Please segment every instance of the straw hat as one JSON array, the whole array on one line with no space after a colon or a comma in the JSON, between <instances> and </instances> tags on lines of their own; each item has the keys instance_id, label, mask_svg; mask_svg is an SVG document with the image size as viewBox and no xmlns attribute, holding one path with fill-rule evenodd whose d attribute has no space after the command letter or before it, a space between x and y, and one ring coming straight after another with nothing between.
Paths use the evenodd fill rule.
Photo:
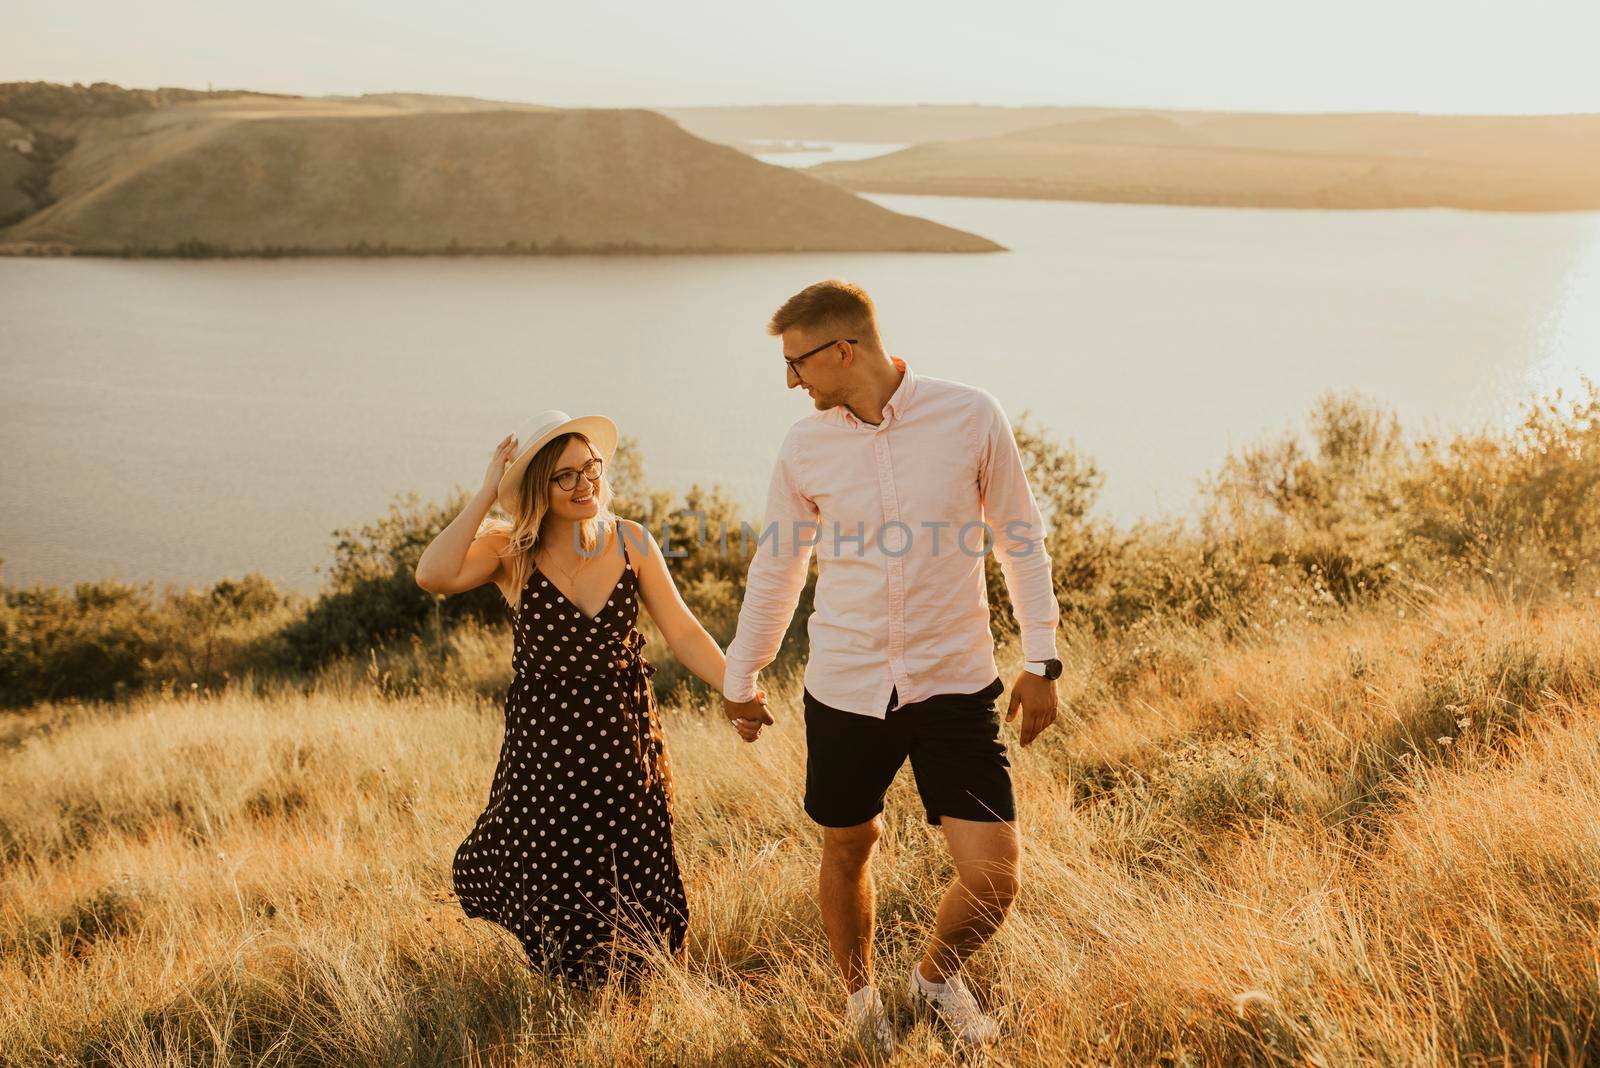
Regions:
<instances>
[{"instance_id":1,"label":"straw hat","mask_svg":"<svg viewBox=\"0 0 1600 1068\"><path fill-rule=\"evenodd\" d=\"M501 476L497 489L497 501L506 514L516 517L522 477L528 464L540 448L560 435L575 432L583 435L604 460L609 462L616 446L618 430L615 424L606 416L592 415L574 418L559 410L547 410L533 417L531 433L525 439L519 434L519 439L527 442Z\"/></svg>"}]
</instances>

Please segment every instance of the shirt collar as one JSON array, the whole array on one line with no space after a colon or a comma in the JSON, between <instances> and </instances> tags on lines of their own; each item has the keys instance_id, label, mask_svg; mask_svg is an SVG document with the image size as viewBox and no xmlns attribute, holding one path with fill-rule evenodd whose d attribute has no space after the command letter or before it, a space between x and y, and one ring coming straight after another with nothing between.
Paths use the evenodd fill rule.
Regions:
<instances>
[{"instance_id":1,"label":"shirt collar","mask_svg":"<svg viewBox=\"0 0 1600 1068\"><path fill-rule=\"evenodd\" d=\"M847 405L840 405L839 408L847 425L854 426L863 426L873 429L879 429L902 417L915 390L916 376L906 362L898 356L890 356L894 368L903 373L901 382L885 404L882 422L876 426L862 422L851 411Z\"/></svg>"}]
</instances>

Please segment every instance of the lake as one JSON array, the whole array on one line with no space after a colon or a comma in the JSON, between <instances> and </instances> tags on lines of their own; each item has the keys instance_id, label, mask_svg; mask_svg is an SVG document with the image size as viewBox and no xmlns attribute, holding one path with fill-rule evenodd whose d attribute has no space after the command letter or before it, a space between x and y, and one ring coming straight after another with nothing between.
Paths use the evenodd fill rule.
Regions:
<instances>
[{"instance_id":1,"label":"lake","mask_svg":"<svg viewBox=\"0 0 1600 1068\"><path fill-rule=\"evenodd\" d=\"M983 385L1017 418L1024 410L1093 457L1108 476L1100 511L1122 521L1185 511L1197 481L1232 449L1297 427L1323 390L1361 391L1396 409L1413 432L1503 423L1534 390L1600 375L1600 214L1496 215L1443 210L1341 213L874 196L878 203L992 237L1012 251L972 256L896 254L228 261L0 260L0 385L7 401L0 437L0 552L9 584L107 578L197 585L255 570L307 593L318 587L335 530L375 519L407 489L433 499L480 482L492 445L545 408L607 413L640 443L649 482L667 488L720 484L757 515L776 448L789 424L811 410L804 393L787 391L777 342L763 333L768 314L796 289L831 274L857 279L876 297L888 348L921 373Z\"/></svg>"},{"instance_id":2,"label":"lake","mask_svg":"<svg viewBox=\"0 0 1600 1068\"><path fill-rule=\"evenodd\" d=\"M887 154L910 146L904 143L816 141L789 142L766 140L748 142L750 148L757 149L752 155L763 162L794 168L805 168L831 161L854 161ZM768 147L781 150L771 151L758 151Z\"/></svg>"}]
</instances>

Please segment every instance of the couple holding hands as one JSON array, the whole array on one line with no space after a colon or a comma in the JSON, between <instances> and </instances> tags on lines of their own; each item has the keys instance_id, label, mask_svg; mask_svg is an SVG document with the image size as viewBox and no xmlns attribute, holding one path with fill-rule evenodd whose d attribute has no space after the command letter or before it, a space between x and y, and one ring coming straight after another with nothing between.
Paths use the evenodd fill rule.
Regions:
<instances>
[{"instance_id":1,"label":"couple holding hands","mask_svg":"<svg viewBox=\"0 0 1600 1068\"><path fill-rule=\"evenodd\" d=\"M1047 533L1006 416L994 396L979 388L920 375L883 349L872 301L859 286L834 278L802 289L774 313L767 330L781 339L788 388L804 388L816 409L790 427L776 461L735 635L725 654L686 606L648 529L612 514L605 470L618 438L609 418L545 412L529 443L508 436L495 450L483 487L423 552L415 572L419 586L446 595L494 581L507 603L514 633L514 674L505 703L505 737L484 810L453 858L453 885L467 916L489 919L516 934L533 962L587 985L617 970L634 976L651 945L681 952L689 914L673 845L673 777L636 621L643 605L684 667L722 693L729 722L749 742L773 721L756 676L775 659L805 583L812 549L819 561L803 693L806 750L804 812L823 829L818 903L844 988L846 1021L871 1049L891 1052L893 1028L872 974L874 895L870 866L887 787L909 757L927 821L941 829L957 874L940 900L927 952L897 986L915 1005L935 1011L962 1041L984 1045L1000 1030L962 981L960 968L996 931L1017 893L1019 845L1010 772L996 702L1006 691L995 662L983 557L995 550L1019 627L1025 664L1012 685L1004 720L1018 719L1024 747L1054 721L1058 608L1043 540ZM511 520L486 519L496 500Z\"/></svg>"}]
</instances>

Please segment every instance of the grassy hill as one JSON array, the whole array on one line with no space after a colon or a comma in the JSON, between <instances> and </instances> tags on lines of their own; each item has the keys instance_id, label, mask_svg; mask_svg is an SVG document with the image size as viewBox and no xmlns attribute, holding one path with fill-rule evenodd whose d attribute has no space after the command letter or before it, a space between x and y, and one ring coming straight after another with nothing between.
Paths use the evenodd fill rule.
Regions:
<instances>
[{"instance_id":1,"label":"grassy hill","mask_svg":"<svg viewBox=\"0 0 1600 1068\"><path fill-rule=\"evenodd\" d=\"M1600 387L1536 402L1516 429L1411 441L1380 411L1333 398L1312 413L1310 432L1244 448L1211 480L1203 523L1110 528L1087 513L1099 478L1091 463L1017 423L1018 442L1053 530L1048 542L1063 615L1062 717L1035 744L1011 749L1023 844L1022 893L998 939L969 965L972 986L1005 1023L994 1063L1020 1065L1590 1064L1600 1010L1600 822ZM331 638L342 610L354 648L305 672L278 671L250 637L278 640L289 613L266 582L224 582L147 616L108 584L80 584L72 598L42 588L6 589L0 601L0 691L36 676L46 691L0 717L0 985L0 1059L9 1064L708 1065L856 1063L840 1032L841 995L813 899L820 832L800 811L805 768L799 659L763 674L777 723L754 746L739 742L702 693L662 685L675 663L646 619L678 792L675 837L692 913L688 951L631 994L615 986L582 995L525 966L510 935L460 914L448 861L485 802L502 734L511 637L493 587L479 588L495 611L430 631L438 604L414 585L415 555L459 509L461 499L427 517L391 517L341 542L317 629ZM877 968L890 999L915 958L950 870L938 832L924 822L909 773L890 789L879 856ZM626 507L655 531L676 514L674 574L694 611L724 643L735 619L744 561L692 540L689 513L624 469ZM899 1012L897 1065L956 1064L943 1031ZM137 682L105 702L77 696L115 657ZM1008 683L1020 668L1015 640L1001 638L996 657ZM369 647L398 615L419 626Z\"/></svg>"},{"instance_id":2,"label":"grassy hill","mask_svg":"<svg viewBox=\"0 0 1600 1068\"><path fill-rule=\"evenodd\" d=\"M102 115L51 118L52 135L69 145L49 167L48 195L0 235L12 247L56 245L87 253L220 253L388 251L681 251L708 252L816 250L992 251L994 242L924 220L899 215L810 176L758 163L731 149L701 141L659 114L635 110L562 110L399 95L314 99L205 95Z\"/></svg>"},{"instance_id":3,"label":"grassy hill","mask_svg":"<svg viewBox=\"0 0 1600 1068\"><path fill-rule=\"evenodd\" d=\"M1600 115L1444 116L1392 113L1356 114L1277 114L1104 109L920 108L749 108L670 112L694 132L724 140L775 137L917 143L897 153L865 160L822 164L811 171L859 191L1204 205L1323 208L1388 208L1442 206L1486 210L1589 210L1600 208Z\"/></svg>"},{"instance_id":4,"label":"grassy hill","mask_svg":"<svg viewBox=\"0 0 1600 1068\"><path fill-rule=\"evenodd\" d=\"M1160 644L1163 660L1114 690L1102 644L1073 642L1063 720L1026 751L1012 747L1024 849L1022 894L1001 936L970 967L973 987L1005 1020L998 1062L1018 1065L1580 1063L1600 1011L1594 976L1600 872L1600 627L1591 606L1551 604L1531 611L1488 597L1463 597L1400 613L1393 606L1236 644L1179 632ZM149 695L103 710L55 704L0 722L0 984L0 1045L14 1064L646 1065L839 1064L856 1060L840 1036L840 994L813 899L820 835L799 810L805 767L798 677L770 685L777 724L748 746L705 708L665 711L679 794L676 840L692 913L689 950L632 996L615 987L585 996L521 965L517 944L486 922L464 920L450 890L449 858L484 803L503 728L497 704L441 694L392 698L364 684L271 694ZM914 960L948 869L937 830L924 824L909 774L891 788L879 858L879 974L890 998ZM897 1064L951 1063L946 1034L901 1014ZM480 642L484 663L504 659L507 637ZM1009 646L1001 657L1008 682L1020 664Z\"/></svg>"}]
</instances>

